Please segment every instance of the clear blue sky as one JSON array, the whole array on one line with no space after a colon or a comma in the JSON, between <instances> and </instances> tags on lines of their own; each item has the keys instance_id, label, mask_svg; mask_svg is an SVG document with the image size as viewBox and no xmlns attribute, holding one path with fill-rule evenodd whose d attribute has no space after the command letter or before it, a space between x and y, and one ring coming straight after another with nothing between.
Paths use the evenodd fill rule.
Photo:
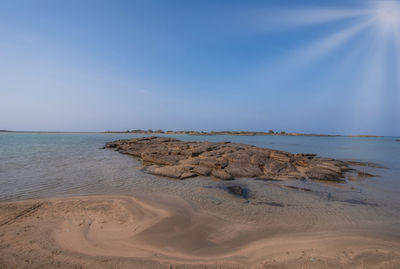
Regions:
<instances>
[{"instance_id":1,"label":"clear blue sky","mask_svg":"<svg viewBox=\"0 0 400 269\"><path fill-rule=\"evenodd\" d=\"M116 1L86 0L42 1L2 0L0 6L0 129L23 130L92 131L138 129L231 130L282 130L299 132L355 134L400 135L400 1L288 1L217 1Z\"/></svg>"}]
</instances>

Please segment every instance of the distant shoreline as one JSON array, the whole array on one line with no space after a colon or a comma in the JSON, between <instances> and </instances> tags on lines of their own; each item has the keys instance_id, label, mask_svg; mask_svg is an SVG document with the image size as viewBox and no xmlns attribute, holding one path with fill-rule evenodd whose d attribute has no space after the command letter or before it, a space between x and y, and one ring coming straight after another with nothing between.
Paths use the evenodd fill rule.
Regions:
<instances>
[{"instance_id":1,"label":"distant shoreline","mask_svg":"<svg viewBox=\"0 0 400 269\"><path fill-rule=\"evenodd\" d=\"M38 133L55 134L74 134L85 133L89 134L93 133L98 133L100 134L105 132L93 132L75 131L77 132L71 131L18 131L4 130L0 130L0 133Z\"/></svg>"},{"instance_id":2,"label":"distant shoreline","mask_svg":"<svg viewBox=\"0 0 400 269\"><path fill-rule=\"evenodd\" d=\"M212 131L208 132L202 131L180 131L146 130L128 130L126 131L105 131L104 133L130 134L166 134L181 135L204 136L228 135L235 136L306 136L329 137L383 137L385 136L365 135L353 135L349 136L343 135L319 134L305 133L285 132L285 131L280 132L276 132L271 130L267 132L253 131Z\"/></svg>"},{"instance_id":3,"label":"distant shoreline","mask_svg":"<svg viewBox=\"0 0 400 269\"><path fill-rule=\"evenodd\" d=\"M208 132L204 131L174 131L168 130L170 131L156 130L128 130L126 131L107 131L104 133L121 133L144 134L166 134L181 135L204 136L228 135L235 136L318 136L335 137L340 135L316 134L308 134L288 132L283 131L281 132L275 132L271 130L267 132L253 131L212 131Z\"/></svg>"},{"instance_id":4,"label":"distant shoreline","mask_svg":"<svg viewBox=\"0 0 400 269\"><path fill-rule=\"evenodd\" d=\"M304 133L286 132L284 131L280 132L268 131L270 132L250 131L212 131L208 132L202 131L181 131L145 130L138 130L116 131L95 131L91 132L87 131L22 131L4 130L0 130L0 133L30 133L65 134L118 134L151 134L158 135L162 134L177 135L206 136L226 135L235 136L304 136L327 137L344 137L367 138L396 137L398 136L387 136L365 135L343 135L321 134Z\"/></svg>"}]
</instances>

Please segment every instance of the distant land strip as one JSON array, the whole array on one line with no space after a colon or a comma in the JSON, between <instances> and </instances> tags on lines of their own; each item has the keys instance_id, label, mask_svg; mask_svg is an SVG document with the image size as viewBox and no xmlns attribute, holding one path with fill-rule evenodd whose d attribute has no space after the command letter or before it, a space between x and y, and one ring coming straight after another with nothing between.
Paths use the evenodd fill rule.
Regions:
<instances>
[{"instance_id":1,"label":"distant land strip","mask_svg":"<svg viewBox=\"0 0 400 269\"><path fill-rule=\"evenodd\" d=\"M301 133L289 132L282 131L278 132L271 130L267 132L259 131L212 131L208 132L204 131L174 131L170 130L166 131L162 130L150 130L152 129L147 130L135 129L136 130L116 131L107 131L104 133L121 133L144 134L176 134L181 135L204 136L226 135L235 136L311 136L334 137L338 137L343 135L318 134ZM347 136L350 137L382 137L384 136L362 135Z\"/></svg>"},{"instance_id":2,"label":"distant land strip","mask_svg":"<svg viewBox=\"0 0 400 269\"><path fill-rule=\"evenodd\" d=\"M174 131L170 130L166 131L160 130L150 130L152 129L147 130L135 129L137 130L117 131L107 131L104 133L122 133L145 134L172 134L200 136L213 136L218 135L251 136L322 136L335 137L340 135L315 134L308 134L289 132L282 131L280 132L276 132L270 129L268 132L256 131L212 131L208 132L204 131Z\"/></svg>"},{"instance_id":3,"label":"distant land strip","mask_svg":"<svg viewBox=\"0 0 400 269\"><path fill-rule=\"evenodd\" d=\"M104 133L127 134L172 134L181 135L204 136L229 135L232 136L309 136L332 137L355 137L374 138L383 137L385 136L367 135L341 135L323 134L301 133L290 132L282 131L278 132L271 130L267 132L259 131L212 131L208 132L204 131L174 131L170 130L166 131L162 130L148 130L134 129L136 130L116 131L94 132L64 131L22 131L4 130L0 130L0 133L55 133L53 134L62 133ZM395 141L400 141L399 139Z\"/></svg>"}]
</instances>

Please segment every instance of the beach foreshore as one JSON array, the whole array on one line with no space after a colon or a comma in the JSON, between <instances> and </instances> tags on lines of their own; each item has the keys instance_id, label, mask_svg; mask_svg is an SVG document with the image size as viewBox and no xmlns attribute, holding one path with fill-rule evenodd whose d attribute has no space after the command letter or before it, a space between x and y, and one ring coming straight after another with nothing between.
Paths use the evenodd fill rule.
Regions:
<instances>
[{"instance_id":1,"label":"beach foreshore","mask_svg":"<svg viewBox=\"0 0 400 269\"><path fill-rule=\"evenodd\" d=\"M385 229L384 224L377 225L373 223L361 226L345 225L317 227L311 223L297 223L294 227L289 219L268 223L254 221L247 222L224 218L210 211L199 209L176 196L157 194L143 196L84 196L64 198L52 198L0 203L0 268L7 268L149 268L352 268L398 268L400 264L400 234L392 229ZM272 211L270 218L275 218Z\"/></svg>"}]
</instances>

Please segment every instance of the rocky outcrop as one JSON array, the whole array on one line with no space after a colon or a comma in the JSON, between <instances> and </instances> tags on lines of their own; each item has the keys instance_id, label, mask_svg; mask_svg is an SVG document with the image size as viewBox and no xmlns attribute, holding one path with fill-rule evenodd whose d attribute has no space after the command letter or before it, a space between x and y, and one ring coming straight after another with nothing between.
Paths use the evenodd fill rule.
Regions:
<instances>
[{"instance_id":1,"label":"rocky outcrop","mask_svg":"<svg viewBox=\"0 0 400 269\"><path fill-rule=\"evenodd\" d=\"M337 181L344 181L345 173L350 170L348 163L338 160L318 157L314 154L296 154L249 145L226 142L187 142L165 137L145 137L135 139L114 141L107 143L105 147L141 159L148 173L180 179L188 178L196 176L213 176L224 180L228 180L241 177L247 178L270 179L303 179Z\"/></svg>"}]
</instances>

